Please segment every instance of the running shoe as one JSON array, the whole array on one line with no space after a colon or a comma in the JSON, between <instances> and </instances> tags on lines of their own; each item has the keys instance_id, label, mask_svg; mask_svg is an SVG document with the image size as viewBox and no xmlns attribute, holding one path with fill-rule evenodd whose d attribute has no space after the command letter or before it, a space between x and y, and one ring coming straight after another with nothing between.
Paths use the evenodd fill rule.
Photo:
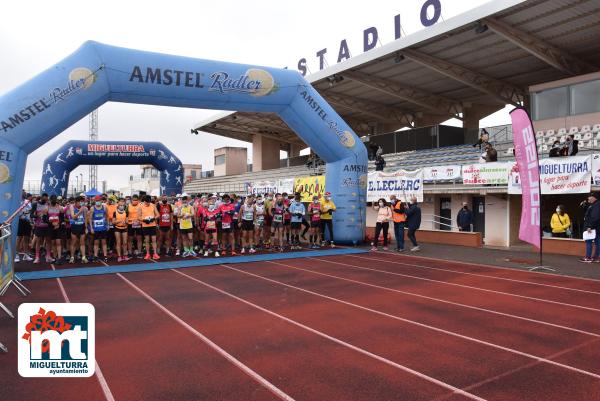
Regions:
<instances>
[{"instance_id":1,"label":"running shoe","mask_svg":"<svg viewBox=\"0 0 600 401\"><path fill-rule=\"evenodd\" d=\"M373 251L377 251L378 250L377 247L373 246L372 246L370 250Z\"/></svg>"},{"instance_id":2,"label":"running shoe","mask_svg":"<svg viewBox=\"0 0 600 401\"><path fill-rule=\"evenodd\" d=\"M175 256L180 256L180 251L178 248L175 253Z\"/></svg>"},{"instance_id":3,"label":"running shoe","mask_svg":"<svg viewBox=\"0 0 600 401\"><path fill-rule=\"evenodd\" d=\"M245 254L246 250L245 252L245 248L242 248L240 252L240 254Z\"/></svg>"},{"instance_id":4,"label":"running shoe","mask_svg":"<svg viewBox=\"0 0 600 401\"><path fill-rule=\"evenodd\" d=\"M83 263L87 263L89 262L86 256L83 256L81 260L82 262Z\"/></svg>"},{"instance_id":5,"label":"running shoe","mask_svg":"<svg viewBox=\"0 0 600 401\"><path fill-rule=\"evenodd\" d=\"M23 254L22 260L27 261L32 261L33 259L29 254L25 253L26 254Z\"/></svg>"},{"instance_id":6,"label":"running shoe","mask_svg":"<svg viewBox=\"0 0 600 401\"><path fill-rule=\"evenodd\" d=\"M419 246L415 246L411 248L410 251L413 252L420 251L420 247Z\"/></svg>"},{"instance_id":7,"label":"running shoe","mask_svg":"<svg viewBox=\"0 0 600 401\"><path fill-rule=\"evenodd\" d=\"M390 249L386 246L384 246L383 249L384 251L388 251Z\"/></svg>"},{"instance_id":8,"label":"running shoe","mask_svg":"<svg viewBox=\"0 0 600 401\"><path fill-rule=\"evenodd\" d=\"M404 249L397 249L397 252L401 253L404 252Z\"/></svg>"},{"instance_id":9,"label":"running shoe","mask_svg":"<svg viewBox=\"0 0 600 401\"><path fill-rule=\"evenodd\" d=\"M253 254L257 252L256 251L254 248L250 248L249 253Z\"/></svg>"},{"instance_id":10,"label":"running shoe","mask_svg":"<svg viewBox=\"0 0 600 401\"><path fill-rule=\"evenodd\" d=\"M151 257L150 253L146 253L145 257L144 255L144 260L150 260Z\"/></svg>"},{"instance_id":11,"label":"running shoe","mask_svg":"<svg viewBox=\"0 0 600 401\"><path fill-rule=\"evenodd\" d=\"M220 257L220 255L218 251L215 251L214 256L216 257Z\"/></svg>"},{"instance_id":12,"label":"running shoe","mask_svg":"<svg viewBox=\"0 0 600 401\"><path fill-rule=\"evenodd\" d=\"M204 253L204 257L208 257L209 255L209 253L207 249Z\"/></svg>"},{"instance_id":13,"label":"running shoe","mask_svg":"<svg viewBox=\"0 0 600 401\"><path fill-rule=\"evenodd\" d=\"M36 257L33 262L35 264L39 264L40 262L40 261L39 257Z\"/></svg>"},{"instance_id":14,"label":"running shoe","mask_svg":"<svg viewBox=\"0 0 600 401\"><path fill-rule=\"evenodd\" d=\"M101 260L105 263L108 263L108 259L109 258L105 257Z\"/></svg>"},{"instance_id":15,"label":"running shoe","mask_svg":"<svg viewBox=\"0 0 600 401\"><path fill-rule=\"evenodd\" d=\"M584 258L579 259L580 262L585 263L592 263L594 260L593 259L584 257Z\"/></svg>"},{"instance_id":16,"label":"running shoe","mask_svg":"<svg viewBox=\"0 0 600 401\"><path fill-rule=\"evenodd\" d=\"M19 255L17 254L16 253L14 261L15 263L19 263L20 261Z\"/></svg>"},{"instance_id":17,"label":"running shoe","mask_svg":"<svg viewBox=\"0 0 600 401\"><path fill-rule=\"evenodd\" d=\"M189 252L189 256L194 257L198 256L197 255L197 254L196 252L192 250L192 251Z\"/></svg>"},{"instance_id":18,"label":"running shoe","mask_svg":"<svg viewBox=\"0 0 600 401\"><path fill-rule=\"evenodd\" d=\"M122 262L123 260L124 259L120 256L119 257L118 255L117 262Z\"/></svg>"},{"instance_id":19,"label":"running shoe","mask_svg":"<svg viewBox=\"0 0 600 401\"><path fill-rule=\"evenodd\" d=\"M235 256L238 254L236 252L232 250L230 253L231 256Z\"/></svg>"},{"instance_id":20,"label":"running shoe","mask_svg":"<svg viewBox=\"0 0 600 401\"><path fill-rule=\"evenodd\" d=\"M69 260L69 262L70 264L74 264L75 262L75 258L73 257L72 256Z\"/></svg>"},{"instance_id":21,"label":"running shoe","mask_svg":"<svg viewBox=\"0 0 600 401\"><path fill-rule=\"evenodd\" d=\"M154 253L152 257L153 260L160 260L160 256L156 253Z\"/></svg>"},{"instance_id":22,"label":"running shoe","mask_svg":"<svg viewBox=\"0 0 600 401\"><path fill-rule=\"evenodd\" d=\"M333 241L330 242L330 247L333 248L335 247L335 245Z\"/></svg>"}]
</instances>

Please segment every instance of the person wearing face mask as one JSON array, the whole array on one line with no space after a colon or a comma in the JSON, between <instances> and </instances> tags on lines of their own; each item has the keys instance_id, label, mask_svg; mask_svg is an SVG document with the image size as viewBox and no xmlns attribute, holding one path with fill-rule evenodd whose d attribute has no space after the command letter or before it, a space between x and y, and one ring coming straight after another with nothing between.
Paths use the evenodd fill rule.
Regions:
<instances>
[{"instance_id":1,"label":"person wearing face mask","mask_svg":"<svg viewBox=\"0 0 600 401\"><path fill-rule=\"evenodd\" d=\"M93 254L94 260L98 260L99 248L101 244L102 247L104 262L108 262L107 258L108 254L107 247L108 219L108 213L105 205L103 205L101 196L96 196L94 200L94 205L88 213L88 226L93 237Z\"/></svg>"},{"instance_id":2,"label":"person wearing face mask","mask_svg":"<svg viewBox=\"0 0 600 401\"><path fill-rule=\"evenodd\" d=\"M240 196L233 194L230 195L232 204L234 205L234 209L235 213L232 217L233 234L234 240L234 245L233 249L242 249L242 232L240 224L240 211L242 207L245 203L245 200ZM252 202L253 205L253 199Z\"/></svg>"},{"instance_id":3,"label":"person wearing face mask","mask_svg":"<svg viewBox=\"0 0 600 401\"><path fill-rule=\"evenodd\" d=\"M264 244L266 249L269 249L271 245L272 231L272 217L271 210L273 206L274 194L270 192L266 196L264 201L265 213L264 229L263 230Z\"/></svg>"},{"instance_id":4,"label":"person wearing face mask","mask_svg":"<svg viewBox=\"0 0 600 401\"><path fill-rule=\"evenodd\" d=\"M159 255L163 245L165 249L165 255L170 257L171 240L171 236L173 224L173 210L172 205L168 203L168 199L166 194L162 194L160 203L157 205L159 216L159 227L157 243L157 247Z\"/></svg>"},{"instance_id":5,"label":"person wearing face mask","mask_svg":"<svg viewBox=\"0 0 600 401\"><path fill-rule=\"evenodd\" d=\"M211 198L208 203L208 206L204 214L205 228L205 232L206 238L204 246L204 256L208 257L211 252L214 252L214 257L219 257L220 255L218 251L217 224L217 219L220 214L220 209L216 205L215 199Z\"/></svg>"},{"instance_id":6,"label":"person wearing face mask","mask_svg":"<svg viewBox=\"0 0 600 401\"><path fill-rule=\"evenodd\" d=\"M64 214L62 206L58 203L56 195L52 195L50 198L50 205L48 208L48 220L50 232L50 237L52 244L54 259L54 263L58 265L62 264L62 242L65 237L66 232L64 224ZM46 251L49 252L50 248Z\"/></svg>"},{"instance_id":7,"label":"person wearing face mask","mask_svg":"<svg viewBox=\"0 0 600 401\"><path fill-rule=\"evenodd\" d=\"M301 249L300 238L300 231L302 226L302 222L306 213L306 210L304 205L301 201L300 193L294 193L294 199L290 205L289 210L291 217L291 232L292 236L291 241L291 249Z\"/></svg>"},{"instance_id":8,"label":"person wearing face mask","mask_svg":"<svg viewBox=\"0 0 600 401\"><path fill-rule=\"evenodd\" d=\"M565 205L557 205L556 209L551 218L551 222L552 236L558 238L569 238L571 235L571 223L569 215L565 211Z\"/></svg>"},{"instance_id":9,"label":"person wearing face mask","mask_svg":"<svg viewBox=\"0 0 600 401\"><path fill-rule=\"evenodd\" d=\"M86 236L85 227L88 211L87 207L83 203L84 199L82 197L78 197L69 209L68 216L70 220L71 230L70 258L69 263L73 264L75 261L75 253L76 245L79 245L81 260L84 264L88 262L86 255Z\"/></svg>"},{"instance_id":10,"label":"person wearing face mask","mask_svg":"<svg viewBox=\"0 0 600 401\"><path fill-rule=\"evenodd\" d=\"M321 204L318 195L314 195L312 202L308 206L308 213L310 220L309 247L312 249L316 249L320 248L319 243L319 238L321 223Z\"/></svg>"},{"instance_id":11,"label":"person wearing face mask","mask_svg":"<svg viewBox=\"0 0 600 401\"><path fill-rule=\"evenodd\" d=\"M248 253L255 253L254 244L254 223L256 211L253 201L252 194L246 197L244 204L240 208L238 217L242 232L242 239L241 237L242 245L241 252L243 255L248 247Z\"/></svg>"},{"instance_id":12,"label":"person wearing face mask","mask_svg":"<svg viewBox=\"0 0 600 401\"><path fill-rule=\"evenodd\" d=\"M386 199L380 198L377 203L373 205L373 209L377 211L377 215L375 233L374 242L373 240L371 251L377 251L379 236L383 230L383 250L388 250L388 241L389 221L392 220L392 210L385 200Z\"/></svg>"},{"instance_id":13,"label":"person wearing face mask","mask_svg":"<svg viewBox=\"0 0 600 401\"><path fill-rule=\"evenodd\" d=\"M138 215L141 221L142 227L142 233L145 243L146 254L144 258L146 260L159 260L160 258L157 247L157 222L160 216L158 211L156 205L152 203L152 199L150 195L146 195L143 202L138 209ZM152 255L150 245L152 245L153 254Z\"/></svg>"},{"instance_id":14,"label":"person wearing face mask","mask_svg":"<svg viewBox=\"0 0 600 401\"><path fill-rule=\"evenodd\" d=\"M578 140L574 140L574 134L570 134L572 135L567 136L566 141L561 151L561 156L575 156L578 152Z\"/></svg>"},{"instance_id":15,"label":"person wearing face mask","mask_svg":"<svg viewBox=\"0 0 600 401\"><path fill-rule=\"evenodd\" d=\"M224 256L229 248L231 257L236 255L235 248L233 228L233 220L235 213L235 205L231 203L231 199L229 195L225 194L222 199L223 203L218 208L218 213L221 219L221 229L222 251Z\"/></svg>"},{"instance_id":16,"label":"person wearing face mask","mask_svg":"<svg viewBox=\"0 0 600 401\"><path fill-rule=\"evenodd\" d=\"M284 206L283 225L283 235L285 238L287 246L290 246L290 235L291 229L290 231L291 221L291 215L289 211L289 207L291 202L289 198L287 193L283 192L282 197Z\"/></svg>"},{"instance_id":17,"label":"person wearing face mask","mask_svg":"<svg viewBox=\"0 0 600 401\"><path fill-rule=\"evenodd\" d=\"M193 236L194 238L193 229L193 221L195 214L194 207L190 203L187 196L182 196L182 204L179 210L179 232L181 233L181 237L183 249L182 257L195 257L196 253L193 249Z\"/></svg>"},{"instance_id":18,"label":"person wearing face mask","mask_svg":"<svg viewBox=\"0 0 600 401\"><path fill-rule=\"evenodd\" d=\"M416 231L420 228L421 220L421 210L417 203L417 198L413 196L410 200L411 200L410 204L406 212L407 219L406 223L408 230L407 235L413 246L410 250L411 252L415 252L420 250L416 237Z\"/></svg>"},{"instance_id":19,"label":"person wearing face mask","mask_svg":"<svg viewBox=\"0 0 600 401\"><path fill-rule=\"evenodd\" d=\"M199 248L200 250L204 249L204 246L206 242L206 236L205 229L206 223L204 217L209 205L207 196L202 196L198 205L195 210L196 211L195 226L197 230L197 236L199 243Z\"/></svg>"},{"instance_id":20,"label":"person wearing face mask","mask_svg":"<svg viewBox=\"0 0 600 401\"><path fill-rule=\"evenodd\" d=\"M138 195L133 195L131 199L131 203L127 206L128 224L128 242L129 256L134 256L138 258L142 258L142 234L141 223L140 219L138 215L139 205L139 199ZM135 253L133 253L133 243L134 239L136 242L136 246Z\"/></svg>"},{"instance_id":21,"label":"person wearing face mask","mask_svg":"<svg viewBox=\"0 0 600 401\"><path fill-rule=\"evenodd\" d=\"M467 232L471 232L471 228L473 223L473 219L472 212L469 210L467 202L463 202L461 210L458 212L456 220L459 231Z\"/></svg>"},{"instance_id":22,"label":"person wearing face mask","mask_svg":"<svg viewBox=\"0 0 600 401\"><path fill-rule=\"evenodd\" d=\"M180 250L182 246L182 237L180 231L180 226L179 222L180 216L180 211L182 204L181 199L181 195L178 195L174 200L172 204L173 210L173 216L172 214L173 222L173 228L172 235L173 233L172 239L175 243L175 256L180 256Z\"/></svg>"},{"instance_id":23,"label":"person wearing face mask","mask_svg":"<svg viewBox=\"0 0 600 401\"><path fill-rule=\"evenodd\" d=\"M255 229L254 233L255 237L254 239L255 245L259 250L264 246L265 236L265 220L267 212L264 201L262 195L258 195L254 207L255 211L254 216L254 225Z\"/></svg>"},{"instance_id":24,"label":"person wearing face mask","mask_svg":"<svg viewBox=\"0 0 600 401\"><path fill-rule=\"evenodd\" d=\"M562 148L559 141L557 140L553 143L552 147L549 152L549 157L560 157L561 155L560 153Z\"/></svg>"},{"instance_id":25,"label":"person wearing face mask","mask_svg":"<svg viewBox=\"0 0 600 401\"><path fill-rule=\"evenodd\" d=\"M48 222L48 195L44 192L38 202L32 206L32 214L34 222L34 240L35 258L33 263L40 263L40 249L43 245L46 251L46 262L52 262L50 255L50 230Z\"/></svg>"},{"instance_id":26,"label":"person wearing face mask","mask_svg":"<svg viewBox=\"0 0 600 401\"><path fill-rule=\"evenodd\" d=\"M283 225L285 209L285 206L283 198L280 194L276 194L276 199L272 207L270 212L272 216L272 231L273 245L275 248L275 239L277 239L278 249L282 253L284 249L283 242Z\"/></svg>"},{"instance_id":27,"label":"person wearing face mask","mask_svg":"<svg viewBox=\"0 0 600 401\"><path fill-rule=\"evenodd\" d=\"M391 199L392 216L394 227L394 235L396 240L397 248L397 252L404 252L404 246L405 242L404 237L404 231L406 219L405 209L406 211L405 203L398 200L396 195L391 195L390 199Z\"/></svg>"},{"instance_id":28,"label":"person wearing face mask","mask_svg":"<svg viewBox=\"0 0 600 401\"><path fill-rule=\"evenodd\" d=\"M127 228L127 211L125 205L125 199L120 198L112 215L109 214L109 220L114 229L115 239L115 249L118 257L116 261L121 262L129 260L127 256L127 234L128 236Z\"/></svg>"},{"instance_id":29,"label":"person wearing face mask","mask_svg":"<svg viewBox=\"0 0 600 401\"><path fill-rule=\"evenodd\" d=\"M324 198L321 202L321 226L322 246L326 245L326 229L329 233L329 237L330 245L333 249L334 246L333 225L332 221L333 215L337 208L331 198L331 193L325 191Z\"/></svg>"}]
</instances>

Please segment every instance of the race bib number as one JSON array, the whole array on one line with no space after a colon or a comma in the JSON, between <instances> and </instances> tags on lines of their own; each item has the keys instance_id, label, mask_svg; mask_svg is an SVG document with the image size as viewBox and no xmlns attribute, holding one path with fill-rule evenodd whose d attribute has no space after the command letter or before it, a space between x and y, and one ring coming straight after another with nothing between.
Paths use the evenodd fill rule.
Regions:
<instances>
[{"instance_id":1,"label":"race bib number","mask_svg":"<svg viewBox=\"0 0 600 401\"><path fill-rule=\"evenodd\" d=\"M280 214L278 214L273 216L273 221L279 223L281 223L283 220L283 216Z\"/></svg>"},{"instance_id":2,"label":"race bib number","mask_svg":"<svg viewBox=\"0 0 600 401\"><path fill-rule=\"evenodd\" d=\"M226 224L226 222L222 222L222 228L225 229L229 229L231 227L231 223L227 222Z\"/></svg>"},{"instance_id":3,"label":"race bib number","mask_svg":"<svg viewBox=\"0 0 600 401\"><path fill-rule=\"evenodd\" d=\"M216 222L214 220L211 220L207 221L206 225L206 229L215 229L216 227Z\"/></svg>"},{"instance_id":4,"label":"race bib number","mask_svg":"<svg viewBox=\"0 0 600 401\"><path fill-rule=\"evenodd\" d=\"M142 225L141 224L138 220L134 220L132 223L132 227L134 228L138 228Z\"/></svg>"},{"instance_id":5,"label":"race bib number","mask_svg":"<svg viewBox=\"0 0 600 401\"><path fill-rule=\"evenodd\" d=\"M93 224L94 228L103 227L104 225L104 220L93 220Z\"/></svg>"},{"instance_id":6,"label":"race bib number","mask_svg":"<svg viewBox=\"0 0 600 401\"><path fill-rule=\"evenodd\" d=\"M170 214L163 214L161 217L163 222L170 222Z\"/></svg>"},{"instance_id":7,"label":"race bib number","mask_svg":"<svg viewBox=\"0 0 600 401\"><path fill-rule=\"evenodd\" d=\"M49 222L54 223L52 224L57 223L58 223L59 219L59 217L54 215L53 216L49 216Z\"/></svg>"},{"instance_id":8,"label":"race bib number","mask_svg":"<svg viewBox=\"0 0 600 401\"><path fill-rule=\"evenodd\" d=\"M253 220L253 212L245 212L244 215L244 220L248 220L249 221Z\"/></svg>"},{"instance_id":9,"label":"race bib number","mask_svg":"<svg viewBox=\"0 0 600 401\"><path fill-rule=\"evenodd\" d=\"M260 215L258 216L257 217L257 221L260 225L261 224L264 222L265 218L265 216L264 215Z\"/></svg>"}]
</instances>

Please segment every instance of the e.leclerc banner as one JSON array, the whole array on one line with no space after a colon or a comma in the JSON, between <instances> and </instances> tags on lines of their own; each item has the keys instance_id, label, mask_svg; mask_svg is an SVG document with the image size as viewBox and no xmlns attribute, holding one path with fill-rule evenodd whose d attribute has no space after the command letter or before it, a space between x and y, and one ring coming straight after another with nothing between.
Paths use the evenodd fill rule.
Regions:
<instances>
[{"instance_id":1,"label":"e.leclerc banner","mask_svg":"<svg viewBox=\"0 0 600 401\"><path fill-rule=\"evenodd\" d=\"M412 196L416 197L418 202L423 202L423 170L419 169L413 171L399 170L395 172L387 173L379 171L369 173L368 176L367 202L374 202L381 198L388 200L391 195L396 195L400 200L408 201Z\"/></svg>"},{"instance_id":2,"label":"e.leclerc banner","mask_svg":"<svg viewBox=\"0 0 600 401\"><path fill-rule=\"evenodd\" d=\"M592 174L592 158L589 154L588 156L577 156L550 158L539 160L539 166L542 194L563 194L586 193L590 192L591 188ZM509 177L508 194L522 194L521 177L519 165L515 163Z\"/></svg>"},{"instance_id":3,"label":"e.leclerc banner","mask_svg":"<svg viewBox=\"0 0 600 401\"><path fill-rule=\"evenodd\" d=\"M523 192L522 201L522 209L519 233L519 238L539 248L541 247L540 212L540 185L539 164L537 146L531 121L526 111L520 108L516 108L510 113L512 121L515 155L520 174L521 187Z\"/></svg>"}]
</instances>

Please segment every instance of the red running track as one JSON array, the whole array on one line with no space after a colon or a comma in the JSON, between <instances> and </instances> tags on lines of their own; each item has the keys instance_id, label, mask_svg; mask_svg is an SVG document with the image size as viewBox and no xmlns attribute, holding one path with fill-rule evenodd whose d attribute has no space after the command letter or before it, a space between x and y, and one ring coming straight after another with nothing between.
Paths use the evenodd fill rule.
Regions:
<instances>
[{"instance_id":1,"label":"red running track","mask_svg":"<svg viewBox=\"0 0 600 401\"><path fill-rule=\"evenodd\" d=\"M96 376L88 379L20 379L16 367L16 321L0 316L0 338L12 351L8 354L0 354L0 400L270 400L276 399L315 400L600 400L600 282L595 281L381 253L315 258L61 279L60 283L70 302L91 302L96 308L96 357L105 381L105 386ZM34 294L23 300L12 293L1 300L14 310L23 301L63 302L64 298L58 279L26 282Z\"/></svg>"}]
</instances>

